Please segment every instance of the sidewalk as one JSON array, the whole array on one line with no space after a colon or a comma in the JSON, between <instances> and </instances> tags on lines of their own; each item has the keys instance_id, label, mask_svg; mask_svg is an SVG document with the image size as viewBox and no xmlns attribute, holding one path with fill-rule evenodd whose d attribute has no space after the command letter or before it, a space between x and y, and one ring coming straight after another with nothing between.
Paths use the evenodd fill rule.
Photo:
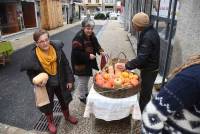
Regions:
<instances>
[{"instance_id":1,"label":"sidewalk","mask_svg":"<svg viewBox=\"0 0 200 134\"><path fill-rule=\"evenodd\" d=\"M34 29L32 32L24 33L22 33L22 34L18 36L18 35L15 36L16 38L17 39L13 38L11 39L9 38L12 44L14 50L17 50L22 48L35 42L33 40L33 35ZM80 22L79 20L78 22L77 22L70 24L65 24L64 26L56 28L57 29L51 30L49 32L50 36L54 35L65 30L73 27L81 23ZM7 38L3 39L6 40L6 39Z\"/></svg>"},{"instance_id":2,"label":"sidewalk","mask_svg":"<svg viewBox=\"0 0 200 134\"><path fill-rule=\"evenodd\" d=\"M72 102L70 104L70 113L71 113L77 117L79 121L77 125L72 125L67 122L63 119L62 119L58 128L58 134L130 134L131 129L130 122L130 118L126 118L122 120L118 121L105 122L104 120L94 119L93 115L92 117L88 119L83 117L85 106L85 105L80 102L78 98L78 92L79 91L75 90L74 98ZM115 20L109 20L107 24L105 25L104 26L98 34L97 36L100 43L103 48L107 53L112 55L112 57L116 57L119 53L120 52L125 52L126 55L129 60L135 57L134 56L134 55L132 47L128 38L127 33L119 22ZM92 80L92 79L91 79L90 84L91 86Z\"/></svg>"}]
</instances>

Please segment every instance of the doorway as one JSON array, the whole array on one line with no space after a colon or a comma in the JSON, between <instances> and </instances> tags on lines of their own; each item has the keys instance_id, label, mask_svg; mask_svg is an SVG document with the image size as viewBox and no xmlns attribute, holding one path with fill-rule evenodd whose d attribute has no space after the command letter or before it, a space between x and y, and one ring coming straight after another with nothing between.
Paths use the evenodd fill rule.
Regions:
<instances>
[{"instance_id":1,"label":"doorway","mask_svg":"<svg viewBox=\"0 0 200 134\"><path fill-rule=\"evenodd\" d=\"M22 3L21 1L23 14L24 24L25 28L30 28L37 27L36 19L35 8L35 3L33 2L27 2L23 1Z\"/></svg>"}]
</instances>

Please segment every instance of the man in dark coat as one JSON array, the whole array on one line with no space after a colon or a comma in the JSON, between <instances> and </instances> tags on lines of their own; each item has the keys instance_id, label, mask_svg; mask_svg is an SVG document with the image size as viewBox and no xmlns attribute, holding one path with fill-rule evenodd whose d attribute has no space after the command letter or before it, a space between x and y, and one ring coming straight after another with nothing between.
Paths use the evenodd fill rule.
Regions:
<instances>
[{"instance_id":1,"label":"man in dark coat","mask_svg":"<svg viewBox=\"0 0 200 134\"><path fill-rule=\"evenodd\" d=\"M157 31L153 28L153 25L149 23L149 19L148 15L142 12L140 12L135 15L132 20L134 29L139 32L140 32L139 38L137 46L137 54L136 58L130 61L125 64L118 64L117 66L122 69L126 69L131 70L137 68L141 70L141 77L142 81L141 86L140 98L139 102L141 110L142 111L147 103L148 103L151 97L153 85L157 75L159 67L160 44L160 38Z\"/></svg>"},{"instance_id":2,"label":"man in dark coat","mask_svg":"<svg viewBox=\"0 0 200 134\"><path fill-rule=\"evenodd\" d=\"M47 73L49 77L47 83L41 83L41 85L34 85L37 86L46 86L47 91L50 102L50 104L45 105L41 107L39 107L39 110L44 113L47 116L48 124L49 131L52 133L56 133L56 127L53 121L53 109L54 105L53 102L54 94L56 95L58 99L61 106L61 108L66 120L73 124L77 124L77 119L69 114L69 104L72 99L71 92L70 90L73 88L74 79L72 71L69 65L69 63L62 49L64 45L61 41L56 40L52 41L49 40L49 35L47 31L41 29L37 31L33 34L33 38L36 44L30 52L30 54L27 58L22 65L21 70L22 71L26 71L28 76L29 76L31 82L34 77L43 72Z\"/></svg>"},{"instance_id":3,"label":"man in dark coat","mask_svg":"<svg viewBox=\"0 0 200 134\"><path fill-rule=\"evenodd\" d=\"M96 58L96 54L103 55L103 50L100 45L93 31L94 25L94 21L90 19L84 19L82 23L82 28L75 36L72 42L72 48L71 57L72 67L74 74L78 76L78 89L80 92L80 101L84 103L86 103L86 98L88 94L88 82L91 75L92 77L92 69L94 69L98 70L98 68Z\"/></svg>"}]
</instances>

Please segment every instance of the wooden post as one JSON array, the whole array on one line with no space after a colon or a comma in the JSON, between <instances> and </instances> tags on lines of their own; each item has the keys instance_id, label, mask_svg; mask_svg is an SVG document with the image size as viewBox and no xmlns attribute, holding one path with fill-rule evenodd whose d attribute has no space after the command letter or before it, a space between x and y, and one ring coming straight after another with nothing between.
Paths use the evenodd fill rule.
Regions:
<instances>
[{"instance_id":1,"label":"wooden post","mask_svg":"<svg viewBox=\"0 0 200 134\"><path fill-rule=\"evenodd\" d=\"M63 26L63 20L62 11L62 7L61 0L41 0L40 3L41 22L41 28L48 30L54 29L58 27Z\"/></svg>"}]
</instances>

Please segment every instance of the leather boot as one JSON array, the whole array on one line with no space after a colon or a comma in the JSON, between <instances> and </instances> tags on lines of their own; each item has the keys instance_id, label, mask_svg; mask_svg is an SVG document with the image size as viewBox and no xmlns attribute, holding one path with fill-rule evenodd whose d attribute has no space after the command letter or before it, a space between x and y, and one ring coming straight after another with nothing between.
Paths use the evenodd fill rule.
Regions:
<instances>
[{"instance_id":1,"label":"leather boot","mask_svg":"<svg viewBox=\"0 0 200 134\"><path fill-rule=\"evenodd\" d=\"M62 111L65 118L65 120L69 121L71 124L77 124L78 123L78 119L77 121L76 117L72 116L69 114L69 110L67 109Z\"/></svg>"},{"instance_id":2,"label":"leather boot","mask_svg":"<svg viewBox=\"0 0 200 134\"><path fill-rule=\"evenodd\" d=\"M57 132L57 130L53 120L53 113L48 113L50 114L46 114L47 119L48 123L48 128L51 134L56 134Z\"/></svg>"}]
</instances>

